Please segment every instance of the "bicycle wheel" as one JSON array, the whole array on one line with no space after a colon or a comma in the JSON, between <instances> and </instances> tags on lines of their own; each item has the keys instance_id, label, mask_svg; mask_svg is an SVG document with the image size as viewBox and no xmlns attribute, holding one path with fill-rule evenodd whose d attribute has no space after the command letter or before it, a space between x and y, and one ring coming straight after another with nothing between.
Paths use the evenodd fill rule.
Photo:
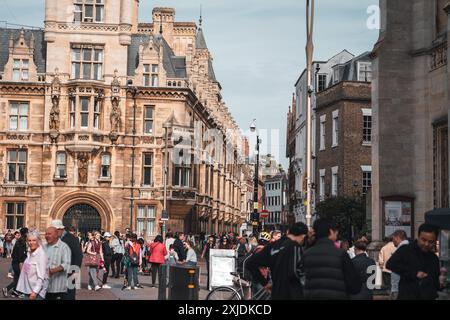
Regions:
<instances>
[{"instance_id":1,"label":"bicycle wheel","mask_svg":"<svg viewBox=\"0 0 450 320\"><path fill-rule=\"evenodd\" d=\"M214 289L207 295L206 300L242 300L242 298L238 291L233 288L229 287L218 287Z\"/></svg>"}]
</instances>

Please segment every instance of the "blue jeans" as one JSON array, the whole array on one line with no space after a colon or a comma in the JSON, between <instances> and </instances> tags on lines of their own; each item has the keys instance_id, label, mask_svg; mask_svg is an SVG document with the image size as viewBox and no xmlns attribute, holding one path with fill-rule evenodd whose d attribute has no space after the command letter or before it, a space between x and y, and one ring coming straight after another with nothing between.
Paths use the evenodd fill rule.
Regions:
<instances>
[{"instance_id":1,"label":"blue jeans","mask_svg":"<svg viewBox=\"0 0 450 320\"><path fill-rule=\"evenodd\" d=\"M139 284L138 277L138 270L139 266L134 266L132 265L127 268L128 276L128 285L132 287L130 288L135 288L135 286Z\"/></svg>"},{"instance_id":2,"label":"blue jeans","mask_svg":"<svg viewBox=\"0 0 450 320\"><path fill-rule=\"evenodd\" d=\"M98 285L97 274L97 267L88 267L89 277L89 285L93 288L94 288Z\"/></svg>"}]
</instances>

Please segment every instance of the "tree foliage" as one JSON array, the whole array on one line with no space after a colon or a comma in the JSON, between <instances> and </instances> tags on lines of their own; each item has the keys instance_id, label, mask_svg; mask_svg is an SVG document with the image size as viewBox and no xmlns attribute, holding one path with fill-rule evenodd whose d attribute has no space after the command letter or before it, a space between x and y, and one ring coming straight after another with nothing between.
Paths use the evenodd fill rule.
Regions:
<instances>
[{"instance_id":1,"label":"tree foliage","mask_svg":"<svg viewBox=\"0 0 450 320\"><path fill-rule=\"evenodd\" d=\"M368 236L368 230L366 218L365 201L360 197L353 198L343 197L332 197L320 202L317 207L317 213L320 218L329 218L337 224L339 232L339 238L342 240L356 240L363 236Z\"/></svg>"}]
</instances>

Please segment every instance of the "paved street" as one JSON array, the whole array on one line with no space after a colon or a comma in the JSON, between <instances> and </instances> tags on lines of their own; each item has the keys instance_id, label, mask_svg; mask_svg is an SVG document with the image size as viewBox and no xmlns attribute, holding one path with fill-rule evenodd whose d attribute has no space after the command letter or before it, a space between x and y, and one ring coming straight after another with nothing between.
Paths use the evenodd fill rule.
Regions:
<instances>
[{"instance_id":1,"label":"paved street","mask_svg":"<svg viewBox=\"0 0 450 320\"><path fill-rule=\"evenodd\" d=\"M87 290L88 276L86 268L83 266L82 271L81 290L77 290L77 300L158 300L158 288L154 288L150 287L151 281L151 276L138 275L140 282L144 287L144 289L138 290L122 290L123 278L118 279L108 278L108 284L113 288L100 290L97 292ZM0 258L0 285L2 288L8 285L13 280L7 277L7 273L11 260L9 259ZM201 289L199 295L199 300L204 300L208 292L209 291L203 289L206 285L206 274L204 261L200 261L201 274L200 281L200 285ZM0 293L0 300L5 300L5 298ZM15 299L10 297L8 299Z\"/></svg>"}]
</instances>

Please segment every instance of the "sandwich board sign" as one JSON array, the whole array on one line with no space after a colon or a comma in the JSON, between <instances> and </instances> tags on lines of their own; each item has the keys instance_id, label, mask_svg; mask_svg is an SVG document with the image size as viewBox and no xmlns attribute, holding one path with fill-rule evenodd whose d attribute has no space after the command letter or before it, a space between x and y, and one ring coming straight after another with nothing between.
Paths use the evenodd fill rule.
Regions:
<instances>
[{"instance_id":1,"label":"sandwich board sign","mask_svg":"<svg viewBox=\"0 0 450 320\"><path fill-rule=\"evenodd\" d=\"M223 286L233 286L233 277L230 272L236 272L236 253L234 250L218 249L210 249L209 261L210 275L210 284L209 291L216 287Z\"/></svg>"}]
</instances>

